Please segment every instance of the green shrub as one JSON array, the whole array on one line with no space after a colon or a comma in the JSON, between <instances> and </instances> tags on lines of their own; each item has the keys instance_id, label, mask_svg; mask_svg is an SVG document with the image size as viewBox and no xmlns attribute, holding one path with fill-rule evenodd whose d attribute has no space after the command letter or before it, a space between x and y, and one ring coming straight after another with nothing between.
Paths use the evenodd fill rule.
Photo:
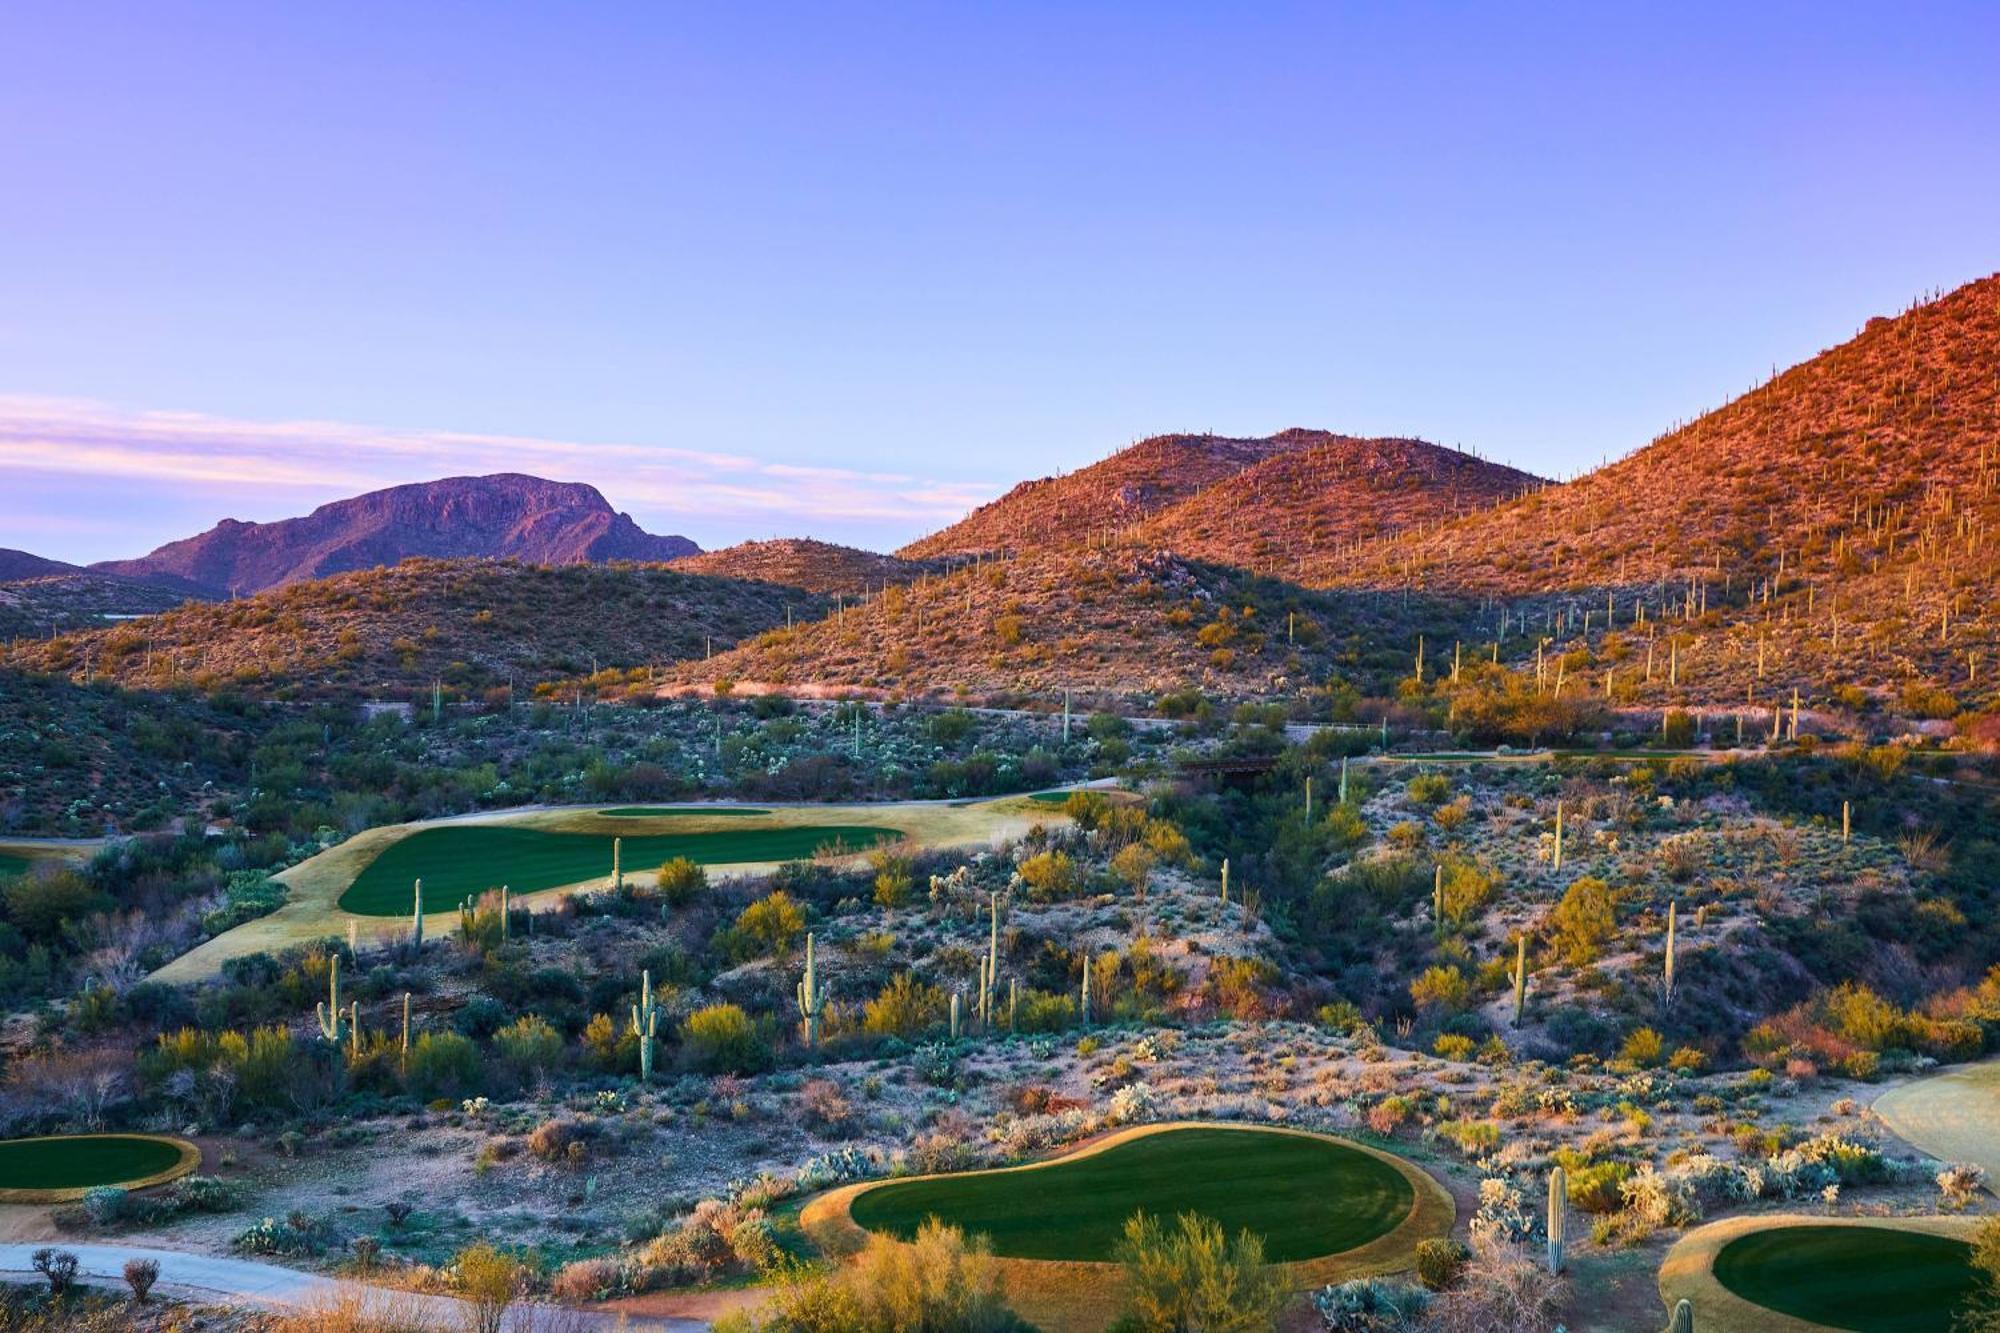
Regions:
<instances>
[{"instance_id":1,"label":"green shrub","mask_svg":"<svg viewBox=\"0 0 2000 1333\"><path fill-rule=\"evenodd\" d=\"M1468 1257L1464 1246L1458 1241L1443 1237L1431 1237L1418 1242L1415 1254L1418 1279L1425 1288L1434 1291L1445 1290L1456 1281Z\"/></svg>"},{"instance_id":2,"label":"green shrub","mask_svg":"<svg viewBox=\"0 0 2000 1333\"><path fill-rule=\"evenodd\" d=\"M681 1030L682 1048L690 1064L703 1073L753 1074L766 1067L771 1059L770 1047L746 1013L738 1004L722 1003L696 1010L684 1020Z\"/></svg>"}]
</instances>

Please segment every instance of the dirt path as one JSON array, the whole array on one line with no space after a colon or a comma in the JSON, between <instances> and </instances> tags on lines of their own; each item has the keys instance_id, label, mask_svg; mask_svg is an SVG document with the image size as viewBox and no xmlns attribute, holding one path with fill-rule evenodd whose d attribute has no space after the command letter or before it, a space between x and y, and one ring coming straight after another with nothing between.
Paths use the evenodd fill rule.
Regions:
<instances>
[{"instance_id":1,"label":"dirt path","mask_svg":"<svg viewBox=\"0 0 2000 1333\"><path fill-rule=\"evenodd\" d=\"M217 975L225 961L257 952L272 952L353 931L359 939L371 942L396 938L409 929L409 917L358 916L339 909L338 899L365 867L387 846L423 829L447 825L502 825L554 831L607 832L598 811L616 806L536 807L371 828L275 876L290 892L285 906L202 944L154 973L150 980L172 983L199 982ZM671 824L642 818L619 819L616 831L635 835L650 832L746 831L751 827L847 824L895 828L925 848L981 847L1024 836L1034 825L1066 821L1060 806L1022 795L985 800L884 802L842 805L757 803L768 817L673 816ZM607 886L609 865L604 876L539 892L514 894L515 904L528 909L579 890ZM438 904L447 910L425 912L426 937L446 936L459 928L456 904ZM756 862L709 866L712 878L771 873L779 863Z\"/></svg>"},{"instance_id":2,"label":"dirt path","mask_svg":"<svg viewBox=\"0 0 2000 1333\"><path fill-rule=\"evenodd\" d=\"M160 1265L158 1291L208 1303L243 1304L276 1309L322 1307L352 1295L373 1308L415 1318L438 1330L468 1328L469 1307L454 1298L392 1291L310 1274L268 1263L135 1246L55 1243L54 1247L78 1256L81 1274L95 1285L123 1286L122 1268L129 1259L151 1259ZM632 1333L705 1333L708 1321L522 1305L508 1312L505 1333L569 1333L573 1330L628 1330ZM32 1254L49 1242L0 1244L0 1272L11 1280L35 1282Z\"/></svg>"},{"instance_id":3,"label":"dirt path","mask_svg":"<svg viewBox=\"0 0 2000 1333\"><path fill-rule=\"evenodd\" d=\"M1892 1132L1922 1151L1945 1161L1973 1163L1985 1168L1987 1189L2000 1192L2000 1060L1989 1060L1893 1087L1878 1096L1872 1107Z\"/></svg>"}]
</instances>

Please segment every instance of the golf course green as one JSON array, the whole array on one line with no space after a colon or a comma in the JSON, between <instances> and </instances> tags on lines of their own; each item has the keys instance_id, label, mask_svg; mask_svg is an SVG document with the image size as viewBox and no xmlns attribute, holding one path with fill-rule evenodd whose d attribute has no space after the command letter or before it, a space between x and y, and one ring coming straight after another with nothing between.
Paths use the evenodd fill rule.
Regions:
<instances>
[{"instance_id":1,"label":"golf course green","mask_svg":"<svg viewBox=\"0 0 2000 1333\"><path fill-rule=\"evenodd\" d=\"M1168 1220L1189 1211L1214 1219L1231 1235L1244 1228L1263 1237L1268 1261L1293 1262L1343 1252L1383 1236L1405 1222L1416 1202L1414 1187L1392 1165L1367 1152L1316 1136L1237 1129L1192 1127L1170 1129L1125 1140L1098 1151L1026 1169L977 1172L894 1183L869 1189L853 1198L849 1216L863 1228L909 1239L929 1216L990 1238L994 1254L1008 1258L1097 1261L1112 1260L1126 1221L1137 1210Z\"/></svg>"},{"instance_id":2,"label":"golf course green","mask_svg":"<svg viewBox=\"0 0 2000 1333\"><path fill-rule=\"evenodd\" d=\"M1712 1264L1715 1278L1730 1292L1759 1306L1831 1328L1867 1333L1948 1333L1959 1308L1982 1283L1970 1262L1971 1246L1947 1237L1883 1227L1798 1225L1773 1227L1744 1234L1725 1245Z\"/></svg>"},{"instance_id":3,"label":"golf course green","mask_svg":"<svg viewBox=\"0 0 2000 1333\"><path fill-rule=\"evenodd\" d=\"M702 816L725 817L765 816L773 813L768 809L738 806L664 806L660 807L634 806L605 809L597 812L600 816L618 818L650 818Z\"/></svg>"},{"instance_id":4,"label":"golf course green","mask_svg":"<svg viewBox=\"0 0 2000 1333\"><path fill-rule=\"evenodd\" d=\"M413 907L413 880L423 878L428 910L446 910L465 898L505 884L517 893L528 893L610 877L613 835L554 831L508 825L463 824L425 828L387 846L368 863L337 901L342 910L365 917L407 915ZM622 837L622 863L629 878L641 879L670 858L687 857L705 865L785 861L809 857L826 844L838 842L853 852L905 836L898 829L864 825L795 825Z\"/></svg>"},{"instance_id":5,"label":"golf course green","mask_svg":"<svg viewBox=\"0 0 2000 1333\"><path fill-rule=\"evenodd\" d=\"M15 1192L76 1191L102 1185L132 1185L155 1182L191 1168L199 1160L191 1145L175 1139L138 1135L103 1134L0 1140L0 1198Z\"/></svg>"},{"instance_id":6,"label":"golf course green","mask_svg":"<svg viewBox=\"0 0 2000 1333\"><path fill-rule=\"evenodd\" d=\"M0 851L0 880L24 873L30 868L31 863L28 858L5 851Z\"/></svg>"}]
</instances>

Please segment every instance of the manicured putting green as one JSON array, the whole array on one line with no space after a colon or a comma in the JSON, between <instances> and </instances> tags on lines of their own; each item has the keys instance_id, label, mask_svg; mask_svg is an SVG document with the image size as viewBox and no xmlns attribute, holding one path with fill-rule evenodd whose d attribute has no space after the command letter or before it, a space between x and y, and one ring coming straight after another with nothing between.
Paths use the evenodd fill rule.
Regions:
<instances>
[{"instance_id":1,"label":"manicured putting green","mask_svg":"<svg viewBox=\"0 0 2000 1333\"><path fill-rule=\"evenodd\" d=\"M144 1180L174 1169L184 1158L180 1145L168 1140L126 1135L91 1135L70 1137L0 1140L0 1190L55 1190L119 1184Z\"/></svg>"},{"instance_id":2,"label":"manicured putting green","mask_svg":"<svg viewBox=\"0 0 2000 1333\"><path fill-rule=\"evenodd\" d=\"M386 847L367 865L339 899L339 908L358 915L395 916L412 911L414 879L424 879L427 910L444 910L473 895L504 884L524 894L610 876L613 836L498 825L450 825L423 829ZM642 878L670 858L687 857L705 865L793 860L812 856L822 846L837 841L856 851L906 836L898 829L856 825L797 825L622 837L622 863L629 878Z\"/></svg>"},{"instance_id":3,"label":"manicured putting green","mask_svg":"<svg viewBox=\"0 0 2000 1333\"><path fill-rule=\"evenodd\" d=\"M726 817L765 816L773 813L768 809L734 806L681 806L651 807L635 806L607 809L596 812L601 816L619 818L646 818L703 816Z\"/></svg>"},{"instance_id":4,"label":"manicured putting green","mask_svg":"<svg viewBox=\"0 0 2000 1333\"><path fill-rule=\"evenodd\" d=\"M974 1173L890 1184L865 1191L853 1200L849 1213L859 1226L909 1239L929 1216L989 1238L999 1256L1032 1259L1102 1261L1112 1259L1128 1217L1141 1210L1168 1221L1189 1210L1216 1220L1232 1235L1245 1228L1264 1238L1267 1259L1290 1262L1345 1252L1388 1233L1406 1220L1416 1202L1413 1187L1392 1165L1366 1152L1321 1138L1247 1130L1187 1128L1142 1135L1097 1152L1027 1170Z\"/></svg>"},{"instance_id":5,"label":"manicured putting green","mask_svg":"<svg viewBox=\"0 0 2000 1333\"><path fill-rule=\"evenodd\" d=\"M1065 804L1073 793L1071 789L1035 792L1031 794L1030 799L1043 803L1060 805Z\"/></svg>"},{"instance_id":6,"label":"manicured putting green","mask_svg":"<svg viewBox=\"0 0 2000 1333\"><path fill-rule=\"evenodd\" d=\"M0 850L0 880L25 873L30 868L31 862L27 857Z\"/></svg>"},{"instance_id":7,"label":"manicured putting green","mask_svg":"<svg viewBox=\"0 0 2000 1333\"><path fill-rule=\"evenodd\" d=\"M1748 1233L1726 1244L1712 1264L1715 1277L1730 1292L1759 1306L1831 1328L1867 1333L1949 1333L1957 1310L1980 1285L1968 1244L1943 1236L1880 1227L1803 1225L1775 1227Z\"/></svg>"}]
</instances>

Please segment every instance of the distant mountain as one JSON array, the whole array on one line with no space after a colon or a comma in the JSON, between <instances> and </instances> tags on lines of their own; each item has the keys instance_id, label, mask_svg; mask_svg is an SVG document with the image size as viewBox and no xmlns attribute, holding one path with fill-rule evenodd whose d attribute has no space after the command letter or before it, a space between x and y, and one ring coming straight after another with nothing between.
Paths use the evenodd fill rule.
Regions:
<instances>
[{"instance_id":1,"label":"distant mountain","mask_svg":"<svg viewBox=\"0 0 2000 1333\"><path fill-rule=\"evenodd\" d=\"M686 537L650 535L612 507L594 487L516 474L495 474L397 486L321 506L306 517L252 524L228 518L203 534L167 545L139 559L103 562L92 569L143 579L195 595L240 595L332 574L391 565L411 556L504 558L549 565L627 561L663 562L701 550Z\"/></svg>"},{"instance_id":2,"label":"distant mountain","mask_svg":"<svg viewBox=\"0 0 2000 1333\"><path fill-rule=\"evenodd\" d=\"M24 551L0 547L0 582L79 572L78 566L37 556Z\"/></svg>"},{"instance_id":3,"label":"distant mountain","mask_svg":"<svg viewBox=\"0 0 2000 1333\"><path fill-rule=\"evenodd\" d=\"M804 538L746 542L718 550L679 558L673 564L684 571L793 586L828 596L859 597L879 592L884 586L911 582L929 570L926 564L841 545Z\"/></svg>"}]
</instances>

